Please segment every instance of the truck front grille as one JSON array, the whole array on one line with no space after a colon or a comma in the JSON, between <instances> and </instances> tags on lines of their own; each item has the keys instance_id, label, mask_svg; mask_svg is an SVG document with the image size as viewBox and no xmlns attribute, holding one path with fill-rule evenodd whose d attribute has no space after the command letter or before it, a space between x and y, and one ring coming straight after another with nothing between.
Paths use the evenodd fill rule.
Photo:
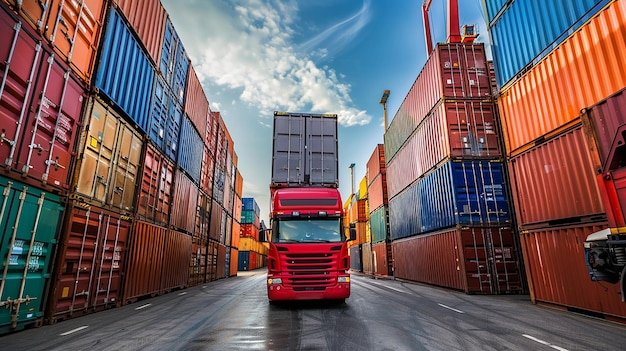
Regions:
<instances>
[{"instance_id":1,"label":"truck front grille","mask_svg":"<svg viewBox=\"0 0 626 351\"><path fill-rule=\"evenodd\" d=\"M331 286L335 282L335 278L331 276L332 267L337 267L338 253L335 252L331 253L317 253L295 254L284 254L283 259L282 266L288 275L282 283L297 290L308 291L324 290L327 286Z\"/></svg>"}]
</instances>

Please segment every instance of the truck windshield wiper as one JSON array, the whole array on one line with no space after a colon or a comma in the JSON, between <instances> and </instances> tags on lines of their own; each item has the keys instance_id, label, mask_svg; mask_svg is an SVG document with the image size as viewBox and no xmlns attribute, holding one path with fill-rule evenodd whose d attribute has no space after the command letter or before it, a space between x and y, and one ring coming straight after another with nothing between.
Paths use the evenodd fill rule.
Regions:
<instances>
[{"instance_id":1,"label":"truck windshield wiper","mask_svg":"<svg viewBox=\"0 0 626 351\"><path fill-rule=\"evenodd\" d=\"M320 239L306 239L306 242L315 242L324 243L328 243L332 242L330 240Z\"/></svg>"},{"instance_id":2,"label":"truck windshield wiper","mask_svg":"<svg viewBox=\"0 0 626 351\"><path fill-rule=\"evenodd\" d=\"M279 243L298 243L302 242L300 240L288 239L281 239L280 238Z\"/></svg>"}]
</instances>

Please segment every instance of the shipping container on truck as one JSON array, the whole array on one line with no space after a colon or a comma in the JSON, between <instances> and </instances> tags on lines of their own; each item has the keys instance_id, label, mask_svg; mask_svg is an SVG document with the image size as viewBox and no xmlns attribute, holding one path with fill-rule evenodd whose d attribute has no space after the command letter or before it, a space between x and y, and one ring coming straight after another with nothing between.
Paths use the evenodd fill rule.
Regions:
<instances>
[{"instance_id":1,"label":"shipping container on truck","mask_svg":"<svg viewBox=\"0 0 626 351\"><path fill-rule=\"evenodd\" d=\"M343 222L344 214L341 196L338 190L337 114L322 114L274 112L273 158L272 162L270 227L271 231L271 240L267 257L267 291L270 302L285 300L331 299L343 301L350 296L350 262Z\"/></svg>"}]
</instances>

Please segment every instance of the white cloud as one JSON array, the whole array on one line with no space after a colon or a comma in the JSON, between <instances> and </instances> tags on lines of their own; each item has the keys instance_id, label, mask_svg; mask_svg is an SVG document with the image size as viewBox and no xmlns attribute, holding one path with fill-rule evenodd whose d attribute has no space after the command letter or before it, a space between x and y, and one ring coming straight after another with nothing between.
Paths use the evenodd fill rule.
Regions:
<instances>
[{"instance_id":1,"label":"white cloud","mask_svg":"<svg viewBox=\"0 0 626 351\"><path fill-rule=\"evenodd\" d=\"M235 0L219 1L205 1L171 7L170 13L180 14L186 23L176 26L199 76L203 81L240 92L239 100L265 113L270 113L275 110L339 113L339 123L345 126L368 124L372 117L366 112L354 107L350 95L351 85L341 81L344 77L329 68L317 66L313 59L325 56L347 41L352 40L368 21L369 0L358 13L330 27L308 41L298 49L292 41L293 31L291 26L298 17L297 1L261 0L251 0L242 5ZM311 48L310 52L303 53L302 47Z\"/></svg>"}]
</instances>

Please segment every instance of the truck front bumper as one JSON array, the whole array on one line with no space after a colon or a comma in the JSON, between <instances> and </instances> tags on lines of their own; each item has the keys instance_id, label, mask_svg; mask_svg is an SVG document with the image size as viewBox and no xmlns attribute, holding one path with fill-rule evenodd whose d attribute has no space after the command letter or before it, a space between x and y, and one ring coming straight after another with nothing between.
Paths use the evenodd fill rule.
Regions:
<instances>
[{"instance_id":1,"label":"truck front bumper","mask_svg":"<svg viewBox=\"0 0 626 351\"><path fill-rule=\"evenodd\" d=\"M267 290L269 300L274 301L301 300L341 299L344 299L350 297L350 282L345 282L337 283L334 285L321 288L315 287L299 287L297 288L286 286L282 284L273 284L269 283L270 279L268 279Z\"/></svg>"}]
</instances>

